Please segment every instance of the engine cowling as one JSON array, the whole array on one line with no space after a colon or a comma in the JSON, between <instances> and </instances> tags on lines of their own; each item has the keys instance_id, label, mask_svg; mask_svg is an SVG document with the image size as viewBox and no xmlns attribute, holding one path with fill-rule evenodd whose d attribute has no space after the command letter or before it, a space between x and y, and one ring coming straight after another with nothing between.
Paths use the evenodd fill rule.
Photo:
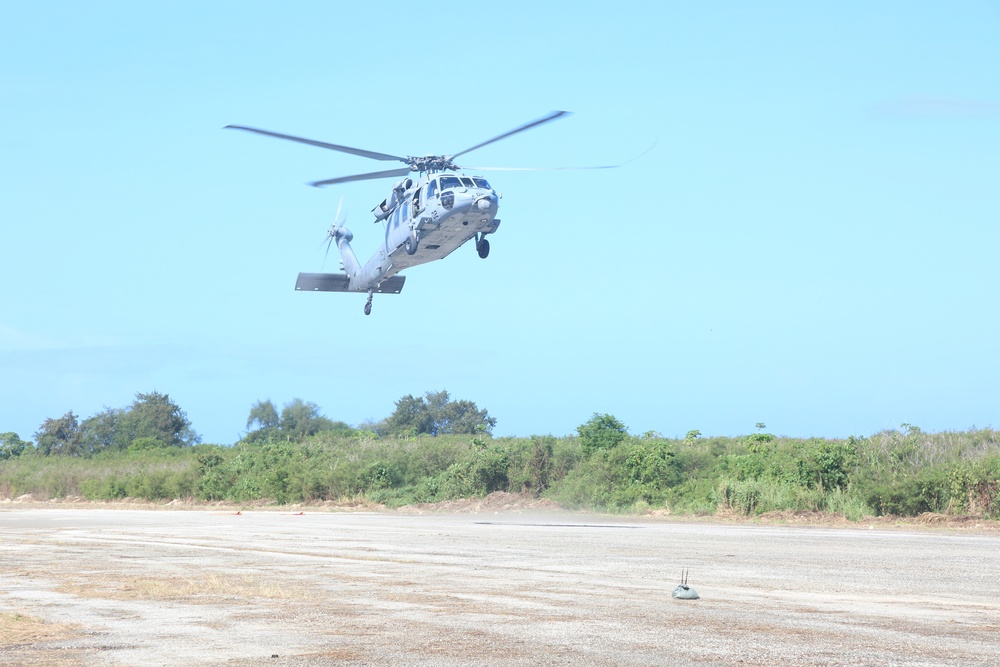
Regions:
<instances>
[{"instance_id":1,"label":"engine cowling","mask_svg":"<svg viewBox=\"0 0 1000 667\"><path fill-rule=\"evenodd\" d=\"M389 205L389 200L386 199L371 210L377 221L381 221L388 217L391 213L392 209Z\"/></svg>"},{"instance_id":2,"label":"engine cowling","mask_svg":"<svg viewBox=\"0 0 1000 667\"><path fill-rule=\"evenodd\" d=\"M414 186L414 180L410 178L405 178L394 185L390 195L372 210L372 212L377 221L383 220L389 216L396 207L403 201L405 193Z\"/></svg>"}]
</instances>

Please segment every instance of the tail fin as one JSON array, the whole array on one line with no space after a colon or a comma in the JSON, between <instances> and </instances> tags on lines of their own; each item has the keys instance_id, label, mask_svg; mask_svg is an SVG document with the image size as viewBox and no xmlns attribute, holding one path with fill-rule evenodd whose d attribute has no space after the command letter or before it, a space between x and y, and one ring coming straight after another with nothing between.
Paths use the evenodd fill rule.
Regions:
<instances>
[{"instance_id":1,"label":"tail fin","mask_svg":"<svg viewBox=\"0 0 1000 667\"><path fill-rule=\"evenodd\" d=\"M343 207L343 195L339 201L333 225L328 229L327 252L329 251L329 245L336 242L341 255L341 267L350 278L359 272L361 267L349 242L353 239L353 234L343 224L346 220L346 213L342 220L341 215Z\"/></svg>"},{"instance_id":2,"label":"tail fin","mask_svg":"<svg viewBox=\"0 0 1000 667\"><path fill-rule=\"evenodd\" d=\"M336 224L327 232L331 241L335 241L341 256L341 264L343 269L348 276L356 276L360 271L361 267L349 242L353 239L353 234L346 228Z\"/></svg>"}]
</instances>

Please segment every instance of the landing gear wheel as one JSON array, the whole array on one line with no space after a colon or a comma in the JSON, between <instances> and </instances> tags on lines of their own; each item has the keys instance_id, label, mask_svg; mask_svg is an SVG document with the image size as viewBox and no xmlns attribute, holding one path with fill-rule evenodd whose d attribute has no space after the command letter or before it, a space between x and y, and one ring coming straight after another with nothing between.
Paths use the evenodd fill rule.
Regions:
<instances>
[{"instance_id":1,"label":"landing gear wheel","mask_svg":"<svg viewBox=\"0 0 1000 667\"><path fill-rule=\"evenodd\" d=\"M371 302L367 302L364 307L364 311L365 315L370 315L372 306Z\"/></svg>"},{"instance_id":2,"label":"landing gear wheel","mask_svg":"<svg viewBox=\"0 0 1000 667\"><path fill-rule=\"evenodd\" d=\"M411 235L406 239L405 244L405 250L408 255L412 255L415 254L418 248L418 241L415 235Z\"/></svg>"},{"instance_id":3,"label":"landing gear wheel","mask_svg":"<svg viewBox=\"0 0 1000 667\"><path fill-rule=\"evenodd\" d=\"M485 259L488 257L490 249L490 245L487 239L483 238L476 245L478 253L480 258Z\"/></svg>"}]
</instances>

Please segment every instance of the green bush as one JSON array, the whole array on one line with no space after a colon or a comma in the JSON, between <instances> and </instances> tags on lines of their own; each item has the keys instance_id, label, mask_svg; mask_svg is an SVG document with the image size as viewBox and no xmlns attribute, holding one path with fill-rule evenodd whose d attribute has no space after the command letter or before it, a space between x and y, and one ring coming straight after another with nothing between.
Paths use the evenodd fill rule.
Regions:
<instances>
[{"instance_id":1,"label":"green bush","mask_svg":"<svg viewBox=\"0 0 1000 667\"><path fill-rule=\"evenodd\" d=\"M1000 455L972 461L964 461L954 465L949 472L949 494L954 509L971 514L1000 519Z\"/></svg>"},{"instance_id":2,"label":"green bush","mask_svg":"<svg viewBox=\"0 0 1000 667\"><path fill-rule=\"evenodd\" d=\"M589 457L598 451L606 451L614 448L628 437L627 427L613 415L594 413L591 419L576 428L583 444L584 453Z\"/></svg>"},{"instance_id":3,"label":"green bush","mask_svg":"<svg viewBox=\"0 0 1000 667\"><path fill-rule=\"evenodd\" d=\"M876 487L868 493L866 501L880 515L916 516L926 512L944 512L948 509L951 497L949 480L947 472L938 468L920 471L916 476L896 480Z\"/></svg>"},{"instance_id":4,"label":"green bush","mask_svg":"<svg viewBox=\"0 0 1000 667\"><path fill-rule=\"evenodd\" d=\"M774 511L799 510L816 511L821 509L823 495L820 491L803 487L799 485L776 479L759 479L737 480L721 480L718 485L715 498L719 506L740 514L751 516Z\"/></svg>"},{"instance_id":5,"label":"green bush","mask_svg":"<svg viewBox=\"0 0 1000 667\"><path fill-rule=\"evenodd\" d=\"M553 460L555 456L556 440L553 436L533 436L526 440L510 440L504 442L509 460L508 475L508 486L511 491L531 493L537 495L543 493L551 485L553 474Z\"/></svg>"}]
</instances>

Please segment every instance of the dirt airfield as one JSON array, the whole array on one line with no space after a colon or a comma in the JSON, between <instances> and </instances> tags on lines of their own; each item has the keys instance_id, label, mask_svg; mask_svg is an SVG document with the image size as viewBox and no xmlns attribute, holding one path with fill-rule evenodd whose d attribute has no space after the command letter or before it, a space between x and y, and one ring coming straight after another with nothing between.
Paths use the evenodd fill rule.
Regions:
<instances>
[{"instance_id":1,"label":"dirt airfield","mask_svg":"<svg viewBox=\"0 0 1000 667\"><path fill-rule=\"evenodd\" d=\"M994 531L776 526L613 518L560 512L389 513L383 512L186 510L172 511L78 508L42 509L0 505L0 665L231 666L520 665L1000 665L1000 534ZM692 602L671 599L684 567L701 599Z\"/></svg>"}]
</instances>

